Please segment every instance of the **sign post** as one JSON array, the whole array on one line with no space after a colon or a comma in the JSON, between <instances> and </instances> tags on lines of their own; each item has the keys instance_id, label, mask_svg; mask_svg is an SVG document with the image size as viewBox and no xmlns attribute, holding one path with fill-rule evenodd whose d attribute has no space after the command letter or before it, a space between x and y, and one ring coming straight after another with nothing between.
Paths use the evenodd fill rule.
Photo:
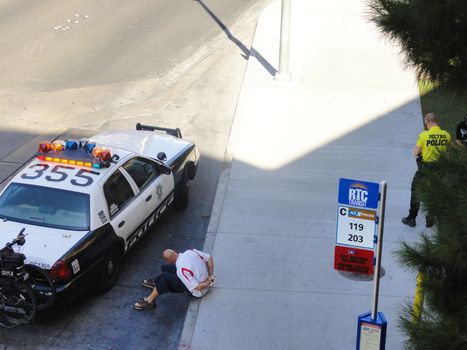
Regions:
<instances>
[{"instance_id":1,"label":"sign post","mask_svg":"<svg viewBox=\"0 0 467 350\"><path fill-rule=\"evenodd\" d=\"M381 184L342 178L339 182L339 188L337 222L336 243L334 261L334 269L363 274L373 275L374 281L372 311L358 316L357 341L356 350L385 350L387 322L382 312L378 312L378 306L382 250L386 195L387 191L387 184L384 180ZM374 260L374 251L376 243L376 257Z\"/></svg>"},{"instance_id":2,"label":"sign post","mask_svg":"<svg viewBox=\"0 0 467 350\"><path fill-rule=\"evenodd\" d=\"M378 232L378 240L377 247L375 268L374 277L374 283L373 304L371 316L372 320L376 320L377 316L379 295L380 276L381 262L382 253L383 237L384 224L385 212L385 207L387 188L387 183L383 180L380 185L381 185L381 203L379 215Z\"/></svg>"},{"instance_id":3,"label":"sign post","mask_svg":"<svg viewBox=\"0 0 467 350\"><path fill-rule=\"evenodd\" d=\"M279 57L279 71L276 73L275 78L276 80L289 81L291 80L291 75L289 69L289 62L290 40L291 4L291 0L282 0L281 7L281 17L280 34Z\"/></svg>"},{"instance_id":4,"label":"sign post","mask_svg":"<svg viewBox=\"0 0 467 350\"><path fill-rule=\"evenodd\" d=\"M387 183L383 181L379 185L380 191L380 203L377 222L378 230L376 255L374 275L374 285L373 296L372 311L358 316L357 340L356 349L359 350L385 350L387 327L387 321L382 312L378 312L380 278L384 225L387 188Z\"/></svg>"}]
</instances>

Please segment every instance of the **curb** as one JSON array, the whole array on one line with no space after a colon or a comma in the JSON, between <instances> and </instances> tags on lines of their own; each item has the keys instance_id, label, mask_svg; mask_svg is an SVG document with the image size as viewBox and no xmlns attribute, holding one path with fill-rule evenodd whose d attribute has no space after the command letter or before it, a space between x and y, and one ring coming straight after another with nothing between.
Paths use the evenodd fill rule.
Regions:
<instances>
[{"instance_id":1,"label":"curb","mask_svg":"<svg viewBox=\"0 0 467 350\"><path fill-rule=\"evenodd\" d=\"M240 92L238 97L228 141L226 147L224 161L227 167L220 174L215 196L210 219L203 247L204 252L212 253L216 237L228 184L230 177L232 161L233 161L235 145L237 141L239 129L243 119L241 111L240 101L242 96L244 81L248 68L249 62L245 70ZM190 303L188 308L179 343L178 350L186 350L191 349L191 345L194 333L195 326L201 302L201 299L193 299ZM249 60L253 56L250 53Z\"/></svg>"},{"instance_id":2,"label":"curb","mask_svg":"<svg viewBox=\"0 0 467 350\"><path fill-rule=\"evenodd\" d=\"M225 197L227 191L230 173L230 167L222 171L220 175L214 201L210 220L203 248L203 251L212 253L220 220L222 210ZM200 307L201 299L192 299L188 308L186 318L183 327L178 348L180 350L190 349L198 313Z\"/></svg>"},{"instance_id":3,"label":"curb","mask_svg":"<svg viewBox=\"0 0 467 350\"><path fill-rule=\"evenodd\" d=\"M253 47L250 47L250 52L244 74L234 113L234 117L230 131L225 153L224 161L227 166L220 174L215 196L210 220L207 231L203 248L204 252L212 253L220 221L220 219L229 182L232 164L234 156L234 150L239 138L239 130L244 118L242 111L242 100L246 75L248 71L250 60L254 55ZM178 350L190 350L191 346L198 314L202 299L195 299L190 302L180 338ZM261 12L257 19L253 35L255 38L258 22L264 10L264 6Z\"/></svg>"}]
</instances>

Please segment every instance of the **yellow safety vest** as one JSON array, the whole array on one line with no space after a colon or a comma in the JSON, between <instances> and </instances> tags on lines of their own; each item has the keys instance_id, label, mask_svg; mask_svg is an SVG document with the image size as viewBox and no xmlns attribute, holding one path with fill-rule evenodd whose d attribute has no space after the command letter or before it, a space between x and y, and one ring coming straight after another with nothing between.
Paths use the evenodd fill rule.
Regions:
<instances>
[{"instance_id":1,"label":"yellow safety vest","mask_svg":"<svg viewBox=\"0 0 467 350\"><path fill-rule=\"evenodd\" d=\"M433 126L428 130L426 130L421 133L417 142L417 146L421 148L423 162L430 162L435 161L438 159L440 152L445 151L451 142L451 138L450 134L446 131L442 130L439 126Z\"/></svg>"}]
</instances>

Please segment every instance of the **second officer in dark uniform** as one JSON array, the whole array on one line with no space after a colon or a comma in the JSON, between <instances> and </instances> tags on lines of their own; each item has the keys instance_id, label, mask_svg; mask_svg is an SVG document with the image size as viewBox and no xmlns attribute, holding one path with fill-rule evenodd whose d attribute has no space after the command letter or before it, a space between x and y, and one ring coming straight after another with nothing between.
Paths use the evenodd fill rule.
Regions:
<instances>
[{"instance_id":1,"label":"second officer in dark uniform","mask_svg":"<svg viewBox=\"0 0 467 350\"><path fill-rule=\"evenodd\" d=\"M466 116L464 121L462 121L457 125L456 132L456 142L458 145L462 145L467 146L467 116Z\"/></svg>"}]
</instances>

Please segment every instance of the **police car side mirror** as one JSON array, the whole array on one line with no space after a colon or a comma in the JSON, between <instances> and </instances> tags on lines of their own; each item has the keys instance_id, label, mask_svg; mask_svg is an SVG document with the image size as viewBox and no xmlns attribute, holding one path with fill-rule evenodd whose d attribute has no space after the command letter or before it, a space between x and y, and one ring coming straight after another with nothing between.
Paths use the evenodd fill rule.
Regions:
<instances>
[{"instance_id":1,"label":"police car side mirror","mask_svg":"<svg viewBox=\"0 0 467 350\"><path fill-rule=\"evenodd\" d=\"M172 174L170 173L172 172L170 167L166 165L162 164L157 164L158 171L163 174L168 175Z\"/></svg>"}]
</instances>

